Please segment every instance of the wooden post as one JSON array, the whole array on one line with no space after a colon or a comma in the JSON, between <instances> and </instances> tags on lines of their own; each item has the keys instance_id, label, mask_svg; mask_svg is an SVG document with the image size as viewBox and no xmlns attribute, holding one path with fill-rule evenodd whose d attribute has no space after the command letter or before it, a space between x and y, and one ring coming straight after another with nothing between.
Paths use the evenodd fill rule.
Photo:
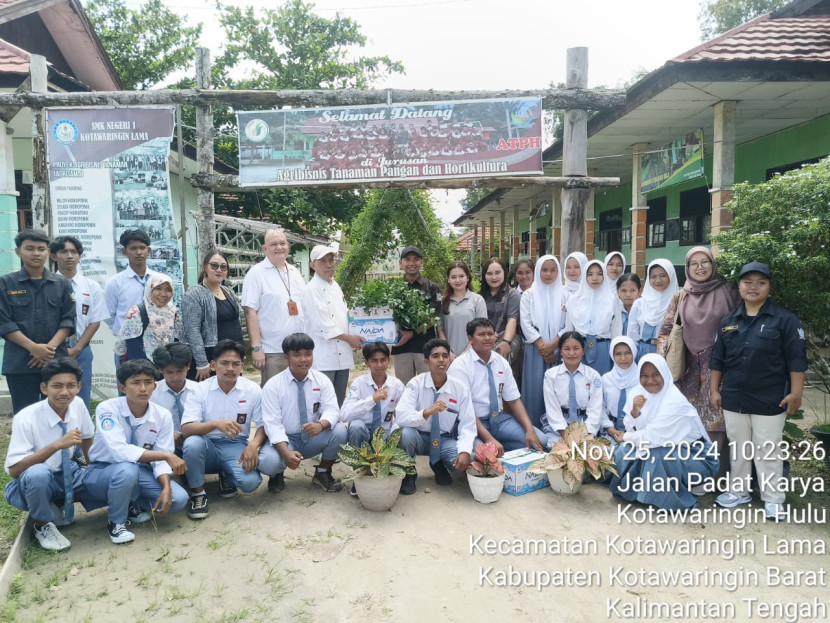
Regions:
<instances>
[{"instance_id":1,"label":"wooden post","mask_svg":"<svg viewBox=\"0 0 830 623\"><path fill-rule=\"evenodd\" d=\"M586 204L585 221L585 253L590 260L595 258L596 227L595 208L595 193L591 190ZM589 174L593 172L589 170Z\"/></svg>"},{"instance_id":2,"label":"wooden post","mask_svg":"<svg viewBox=\"0 0 830 623\"><path fill-rule=\"evenodd\" d=\"M488 253L487 258L482 257L482 263L487 259L494 256L495 238L495 217L491 216L489 218L489 225L488 248Z\"/></svg>"},{"instance_id":3,"label":"wooden post","mask_svg":"<svg viewBox=\"0 0 830 623\"><path fill-rule=\"evenodd\" d=\"M563 145L563 177L587 177L587 122L588 114L586 109L569 109L565 111ZM562 189L561 241L561 255L563 263L566 256L572 252L585 250L585 217L586 205L590 196L590 191L586 189L566 189ZM566 83L569 88L587 88L588 62L588 50L585 46L567 49Z\"/></svg>"},{"instance_id":4,"label":"wooden post","mask_svg":"<svg viewBox=\"0 0 830 623\"><path fill-rule=\"evenodd\" d=\"M649 145L645 143L638 143L633 146L632 167L632 193L631 222L631 272L638 274L641 278L645 278L646 260L647 213L648 209L646 198L641 192L641 155L647 151Z\"/></svg>"},{"instance_id":5,"label":"wooden post","mask_svg":"<svg viewBox=\"0 0 830 623\"><path fill-rule=\"evenodd\" d=\"M198 173L210 175L213 173L214 150L214 129L211 105L196 104L196 137ZM199 250L197 257L201 256L211 248L215 246L214 197L213 191L200 188L198 192L199 220ZM196 48L196 85L198 89L208 89L210 85L210 51L206 48Z\"/></svg>"},{"instance_id":6,"label":"wooden post","mask_svg":"<svg viewBox=\"0 0 830 623\"><path fill-rule=\"evenodd\" d=\"M32 142L33 164L32 198L31 202L33 225L34 229L43 229L51 238L51 221L49 213L48 196L48 178L46 158L45 123L44 107L40 106L31 108L32 120ZM46 93L48 89L48 70L45 57L40 55L32 54L30 58L30 68L31 92Z\"/></svg>"},{"instance_id":7,"label":"wooden post","mask_svg":"<svg viewBox=\"0 0 830 623\"><path fill-rule=\"evenodd\" d=\"M537 230L537 219L536 215L538 208L538 202L536 196L530 198L529 225L529 256L534 265L538 257Z\"/></svg>"},{"instance_id":8,"label":"wooden post","mask_svg":"<svg viewBox=\"0 0 830 623\"><path fill-rule=\"evenodd\" d=\"M469 258L469 264L471 272L475 272L475 258L476 249L478 238L478 229L477 225L473 227L473 235L471 240Z\"/></svg>"},{"instance_id":9,"label":"wooden post","mask_svg":"<svg viewBox=\"0 0 830 623\"><path fill-rule=\"evenodd\" d=\"M711 223L711 234L714 235L731 228L733 217L731 210L723 206L733 198L735 154L735 133L736 101L721 101L714 106L714 114L713 186L710 193L711 210L712 214ZM717 250L714 246L712 250L716 255Z\"/></svg>"},{"instance_id":10,"label":"wooden post","mask_svg":"<svg viewBox=\"0 0 830 623\"><path fill-rule=\"evenodd\" d=\"M552 216L551 217L551 254L557 257L562 254L561 239L562 206L560 189L554 188L551 193ZM564 269L564 263L561 268Z\"/></svg>"},{"instance_id":11,"label":"wooden post","mask_svg":"<svg viewBox=\"0 0 830 623\"><path fill-rule=\"evenodd\" d=\"M498 255L503 261L506 256L506 247L507 241L505 230L505 210L500 208L500 202L499 200L500 216L499 234L498 245Z\"/></svg>"},{"instance_id":12,"label":"wooden post","mask_svg":"<svg viewBox=\"0 0 830 623\"><path fill-rule=\"evenodd\" d=\"M521 239L519 206L514 204L512 214L512 243L511 264L515 264L519 257Z\"/></svg>"},{"instance_id":13,"label":"wooden post","mask_svg":"<svg viewBox=\"0 0 830 623\"><path fill-rule=\"evenodd\" d=\"M183 153L182 108L180 104L176 109L177 133L177 159L180 202L180 222L182 261L183 286L186 291L189 285L188 268L187 227L187 214L185 196L185 165ZM197 254L196 261L198 266L200 259Z\"/></svg>"}]
</instances>

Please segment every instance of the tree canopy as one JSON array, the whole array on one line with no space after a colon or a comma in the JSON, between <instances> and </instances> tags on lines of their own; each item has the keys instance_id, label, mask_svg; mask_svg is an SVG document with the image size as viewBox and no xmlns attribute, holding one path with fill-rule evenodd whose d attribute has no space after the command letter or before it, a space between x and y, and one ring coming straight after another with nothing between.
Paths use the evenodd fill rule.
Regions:
<instances>
[{"instance_id":1,"label":"tree canopy","mask_svg":"<svg viewBox=\"0 0 830 623\"><path fill-rule=\"evenodd\" d=\"M191 68L202 27L201 23L192 27L185 24L184 19L164 6L162 0L149 0L137 10L128 8L123 0L86 0L85 9L126 90L144 90L161 83L176 71Z\"/></svg>"},{"instance_id":2,"label":"tree canopy","mask_svg":"<svg viewBox=\"0 0 830 623\"><path fill-rule=\"evenodd\" d=\"M702 42L706 41L737 27L757 17L774 11L786 4L787 0L703 0L698 18Z\"/></svg>"}]
</instances>

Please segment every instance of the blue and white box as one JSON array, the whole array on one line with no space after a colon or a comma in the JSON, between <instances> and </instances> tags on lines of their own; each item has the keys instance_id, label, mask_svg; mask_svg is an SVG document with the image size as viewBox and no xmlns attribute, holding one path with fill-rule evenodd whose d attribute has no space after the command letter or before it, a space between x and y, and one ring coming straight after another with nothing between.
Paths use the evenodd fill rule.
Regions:
<instances>
[{"instance_id":1,"label":"blue and white box","mask_svg":"<svg viewBox=\"0 0 830 623\"><path fill-rule=\"evenodd\" d=\"M383 342L389 345L396 345L399 339L399 334L390 308L377 307L366 310L362 308L356 308L349 311L349 334L359 336L370 342Z\"/></svg>"},{"instance_id":2,"label":"blue and white box","mask_svg":"<svg viewBox=\"0 0 830 623\"><path fill-rule=\"evenodd\" d=\"M536 474L528 472L528 468L534 463L546 457L545 453L526 448L522 448L506 452L500 459L505 471L504 492L517 497L533 491L544 488L549 486L548 476L544 474Z\"/></svg>"}]
</instances>

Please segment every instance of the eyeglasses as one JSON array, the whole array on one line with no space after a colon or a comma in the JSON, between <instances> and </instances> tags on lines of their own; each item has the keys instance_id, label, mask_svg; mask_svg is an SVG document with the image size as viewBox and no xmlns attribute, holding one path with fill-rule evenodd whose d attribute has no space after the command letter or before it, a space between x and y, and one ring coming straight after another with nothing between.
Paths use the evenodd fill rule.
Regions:
<instances>
[{"instance_id":1,"label":"eyeglasses","mask_svg":"<svg viewBox=\"0 0 830 623\"><path fill-rule=\"evenodd\" d=\"M699 262L693 262L689 264L690 269L694 270L698 268L707 268L711 266L712 262L708 260L705 260L698 263Z\"/></svg>"},{"instance_id":2,"label":"eyeglasses","mask_svg":"<svg viewBox=\"0 0 830 623\"><path fill-rule=\"evenodd\" d=\"M224 272L228 270L229 268L228 264L222 264L215 262L211 262L210 261L209 266L212 270L220 270Z\"/></svg>"}]
</instances>

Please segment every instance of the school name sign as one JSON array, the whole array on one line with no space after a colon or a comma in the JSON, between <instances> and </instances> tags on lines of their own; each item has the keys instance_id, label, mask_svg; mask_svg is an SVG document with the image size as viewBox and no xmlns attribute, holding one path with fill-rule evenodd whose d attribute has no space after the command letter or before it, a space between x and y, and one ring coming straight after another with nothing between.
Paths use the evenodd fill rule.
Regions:
<instances>
[{"instance_id":1,"label":"school name sign","mask_svg":"<svg viewBox=\"0 0 830 623\"><path fill-rule=\"evenodd\" d=\"M540 98L527 99L505 99L370 106L238 112L240 171L240 186L320 185L409 179L414 180L542 174L542 108Z\"/></svg>"}]
</instances>

